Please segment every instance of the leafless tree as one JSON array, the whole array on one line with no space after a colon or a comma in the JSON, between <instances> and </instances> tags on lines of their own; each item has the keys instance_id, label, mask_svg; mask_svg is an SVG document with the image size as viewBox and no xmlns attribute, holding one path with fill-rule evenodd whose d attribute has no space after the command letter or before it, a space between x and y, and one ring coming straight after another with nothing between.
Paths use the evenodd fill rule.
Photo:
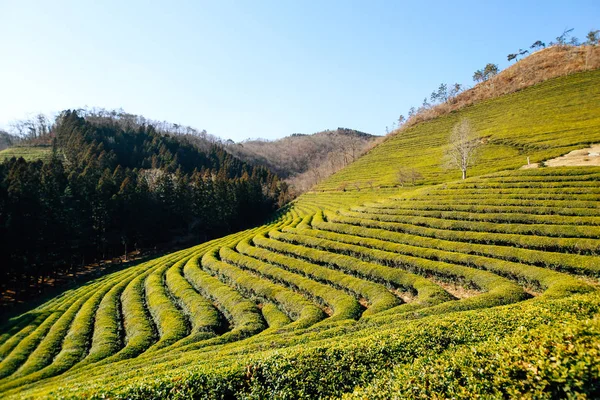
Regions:
<instances>
[{"instance_id":1,"label":"leafless tree","mask_svg":"<svg viewBox=\"0 0 600 400\"><path fill-rule=\"evenodd\" d=\"M24 120L15 121L11 125L12 130L15 135L23 139L35 139L47 136L50 132L52 125L49 118L43 114L39 114L31 118Z\"/></svg>"},{"instance_id":2,"label":"leafless tree","mask_svg":"<svg viewBox=\"0 0 600 400\"><path fill-rule=\"evenodd\" d=\"M343 150L347 155L349 162L353 162L360 156L365 145L363 138L357 135L348 135L342 139L343 146Z\"/></svg>"},{"instance_id":3,"label":"leafless tree","mask_svg":"<svg viewBox=\"0 0 600 400\"><path fill-rule=\"evenodd\" d=\"M450 134L448 147L446 151L446 156L450 167L452 167L460 169L462 173L462 179L466 179L467 175L467 170L475 163L481 143L475 132L472 128L470 122L466 119L462 119L454 126Z\"/></svg>"},{"instance_id":4,"label":"leafless tree","mask_svg":"<svg viewBox=\"0 0 600 400\"><path fill-rule=\"evenodd\" d=\"M402 187L410 183L410 184L414 186L416 182L422 178L422 174L414 168L401 168L398 170L397 177L398 181Z\"/></svg>"}]
</instances>

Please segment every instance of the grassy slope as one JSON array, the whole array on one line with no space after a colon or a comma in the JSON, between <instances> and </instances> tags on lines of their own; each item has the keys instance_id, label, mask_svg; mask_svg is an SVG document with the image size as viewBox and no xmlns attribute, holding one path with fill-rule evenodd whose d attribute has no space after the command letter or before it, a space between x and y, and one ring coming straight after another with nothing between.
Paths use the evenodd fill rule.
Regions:
<instances>
[{"instance_id":1,"label":"grassy slope","mask_svg":"<svg viewBox=\"0 0 600 400\"><path fill-rule=\"evenodd\" d=\"M14 146L16 147L11 147L4 150L0 151L0 162L9 159L13 157L17 158L21 157L28 161L34 161L40 159L45 160L51 157L51 146Z\"/></svg>"},{"instance_id":2,"label":"grassy slope","mask_svg":"<svg viewBox=\"0 0 600 400\"><path fill-rule=\"evenodd\" d=\"M424 183L437 183L460 178L460 172L443 169L443 154L451 128L461 118L468 118L480 136L489 138L478 163L470 172L471 176L520 167L525 164L528 156L532 163L562 155L591 143L600 143L600 70L553 79L513 94L482 102L468 108L410 128L395 134L357 161L318 186L318 190L336 190L341 184L357 182L365 188L370 180L376 185L396 186L396 172L401 167L414 167L424 175Z\"/></svg>"},{"instance_id":3,"label":"grassy slope","mask_svg":"<svg viewBox=\"0 0 600 400\"><path fill-rule=\"evenodd\" d=\"M435 397L471 398L475 393L487 398L534 396L547 399L585 393L590 397L599 396L597 356L600 340L598 278L600 274L600 169L587 167L509 171L436 186L306 193L274 223L233 235L117 272L66 293L0 328L0 393L4 397L50 397L65 396L131 398L311 398L343 395L356 398ZM471 107L463 112L492 142L477 174L522 166L526 154L536 161L600 139L598 104L600 71L553 80L519 93ZM337 187L341 181L391 184L399 162L419 166L429 183L454 180L457 175L440 171L438 162L448 130L459 115L451 115L415 127L393 137L322 185L325 189ZM193 332L192 326L218 319L229 321L229 328ZM369 310L376 302L383 311L337 321L340 314L355 315L357 300ZM382 284L395 290L396 302L376 298ZM450 296L462 289L470 295L460 299ZM118 331L123 323L127 335L122 342ZM420 144L428 144L430 149L417 153ZM89 353L101 359L85 360ZM95 325L106 329L92 332Z\"/></svg>"}]
</instances>

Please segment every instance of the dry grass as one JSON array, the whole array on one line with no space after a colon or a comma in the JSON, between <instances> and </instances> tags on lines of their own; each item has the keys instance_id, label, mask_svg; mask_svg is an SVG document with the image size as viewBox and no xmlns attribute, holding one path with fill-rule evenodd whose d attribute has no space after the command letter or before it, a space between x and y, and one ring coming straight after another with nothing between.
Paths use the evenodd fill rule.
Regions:
<instances>
[{"instance_id":1,"label":"dry grass","mask_svg":"<svg viewBox=\"0 0 600 400\"><path fill-rule=\"evenodd\" d=\"M581 45L576 47L570 46L554 46L538 51L508 67L497 75L484 82L479 83L474 87L459 94L446 102L421 111L412 117L400 128L392 132L391 136L407 128L463 108L480 101L491 99L515 92L550 79L575 73L600 68L600 46Z\"/></svg>"},{"instance_id":2,"label":"dry grass","mask_svg":"<svg viewBox=\"0 0 600 400\"><path fill-rule=\"evenodd\" d=\"M453 296L458 299L464 299L479 295L483 292L482 291L467 287L463 285L460 285L455 282L449 282L441 280L431 276L429 276L428 279L433 282L442 287L445 291L449 293Z\"/></svg>"}]
</instances>

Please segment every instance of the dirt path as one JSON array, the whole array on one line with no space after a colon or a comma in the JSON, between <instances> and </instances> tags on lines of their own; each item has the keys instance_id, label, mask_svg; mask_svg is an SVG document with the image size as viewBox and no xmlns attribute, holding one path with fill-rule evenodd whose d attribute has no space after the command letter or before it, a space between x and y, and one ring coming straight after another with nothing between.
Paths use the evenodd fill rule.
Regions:
<instances>
[{"instance_id":1,"label":"dirt path","mask_svg":"<svg viewBox=\"0 0 600 400\"><path fill-rule=\"evenodd\" d=\"M549 167L578 166L600 166L600 144L595 144L590 147L572 151L567 154L544 162L545 166ZM533 163L529 165L524 165L521 169L539 168L539 163Z\"/></svg>"}]
</instances>

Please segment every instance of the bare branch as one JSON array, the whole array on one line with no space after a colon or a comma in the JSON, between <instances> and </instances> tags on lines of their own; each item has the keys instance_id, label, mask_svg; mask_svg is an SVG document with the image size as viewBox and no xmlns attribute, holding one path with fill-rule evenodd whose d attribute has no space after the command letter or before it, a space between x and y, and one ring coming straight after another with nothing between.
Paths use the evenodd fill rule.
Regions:
<instances>
[{"instance_id":1,"label":"bare branch","mask_svg":"<svg viewBox=\"0 0 600 400\"><path fill-rule=\"evenodd\" d=\"M467 170L476 162L478 151L481 145L481 142L472 128L470 122L466 119L461 119L453 128L449 138L449 143L446 152L446 157L449 162L449 166L461 170L463 179L467 178Z\"/></svg>"}]
</instances>

